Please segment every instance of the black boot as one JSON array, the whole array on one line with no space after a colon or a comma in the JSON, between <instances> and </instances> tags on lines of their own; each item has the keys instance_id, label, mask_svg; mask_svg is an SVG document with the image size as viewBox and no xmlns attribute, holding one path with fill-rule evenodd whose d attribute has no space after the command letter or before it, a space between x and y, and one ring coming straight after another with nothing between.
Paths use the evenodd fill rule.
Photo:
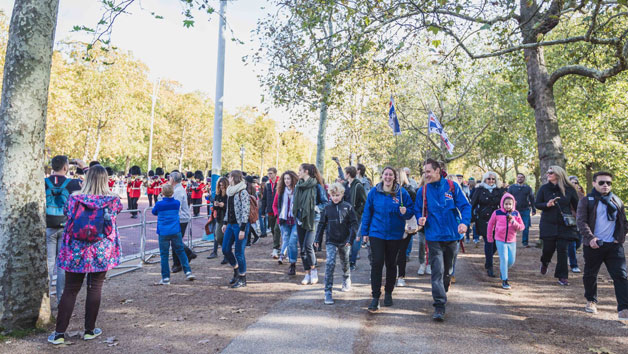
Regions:
<instances>
[{"instance_id":1,"label":"black boot","mask_svg":"<svg viewBox=\"0 0 628 354\"><path fill-rule=\"evenodd\" d=\"M238 279L231 287L234 288L246 287L247 286L246 279L246 275L240 275Z\"/></svg>"},{"instance_id":2,"label":"black boot","mask_svg":"<svg viewBox=\"0 0 628 354\"><path fill-rule=\"evenodd\" d=\"M368 309L370 312L374 312L378 310L380 306L379 305L379 298L373 298L370 305L369 305Z\"/></svg>"},{"instance_id":3,"label":"black boot","mask_svg":"<svg viewBox=\"0 0 628 354\"><path fill-rule=\"evenodd\" d=\"M231 285L235 284L238 280L239 276L239 272L237 267L236 269L235 267L233 277L230 281L229 284Z\"/></svg>"},{"instance_id":4,"label":"black boot","mask_svg":"<svg viewBox=\"0 0 628 354\"><path fill-rule=\"evenodd\" d=\"M384 301L382 306L389 307L393 305L392 293L386 292L385 295Z\"/></svg>"},{"instance_id":5,"label":"black boot","mask_svg":"<svg viewBox=\"0 0 628 354\"><path fill-rule=\"evenodd\" d=\"M216 252L212 252L207 258L208 259L212 259L217 257L217 256Z\"/></svg>"},{"instance_id":6,"label":"black boot","mask_svg":"<svg viewBox=\"0 0 628 354\"><path fill-rule=\"evenodd\" d=\"M296 265L295 263L291 263L290 266L289 270L288 275L292 275L290 276L296 275Z\"/></svg>"},{"instance_id":7,"label":"black boot","mask_svg":"<svg viewBox=\"0 0 628 354\"><path fill-rule=\"evenodd\" d=\"M221 265L223 265L228 263L228 259L227 261L226 257L223 257L223 260L221 261Z\"/></svg>"}]
</instances>

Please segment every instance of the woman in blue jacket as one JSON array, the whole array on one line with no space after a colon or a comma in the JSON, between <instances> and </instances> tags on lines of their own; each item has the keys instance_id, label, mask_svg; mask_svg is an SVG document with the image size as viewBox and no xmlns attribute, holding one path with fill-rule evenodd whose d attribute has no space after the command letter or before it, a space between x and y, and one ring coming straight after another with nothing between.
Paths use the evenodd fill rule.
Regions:
<instances>
[{"instance_id":1,"label":"woman in blue jacket","mask_svg":"<svg viewBox=\"0 0 628 354\"><path fill-rule=\"evenodd\" d=\"M372 256L371 273L372 301L368 310L373 312L379 310L379 299L381 295L382 272L384 264L386 265L386 277L384 306L393 306L392 293L394 289L397 275L396 261L405 228L405 221L411 219L414 213L414 204L407 191L399 185L396 171L391 167L387 167L382 171L381 182L371 189L368 195L362 219L361 233L364 237L365 242L370 242Z\"/></svg>"}]
</instances>

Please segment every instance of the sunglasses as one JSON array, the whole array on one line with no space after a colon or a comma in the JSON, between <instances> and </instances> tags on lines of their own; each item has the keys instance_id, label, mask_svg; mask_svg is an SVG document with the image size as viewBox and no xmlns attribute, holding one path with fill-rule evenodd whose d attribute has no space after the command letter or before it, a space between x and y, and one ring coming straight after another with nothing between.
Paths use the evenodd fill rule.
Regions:
<instances>
[{"instance_id":1,"label":"sunglasses","mask_svg":"<svg viewBox=\"0 0 628 354\"><path fill-rule=\"evenodd\" d=\"M487 180L495 180L495 178L487 178Z\"/></svg>"},{"instance_id":2,"label":"sunglasses","mask_svg":"<svg viewBox=\"0 0 628 354\"><path fill-rule=\"evenodd\" d=\"M553 175L554 173L554 171L547 171L547 175Z\"/></svg>"},{"instance_id":3,"label":"sunglasses","mask_svg":"<svg viewBox=\"0 0 628 354\"><path fill-rule=\"evenodd\" d=\"M612 186L612 182L610 181L599 181L598 184L600 186L604 186L605 184L609 186Z\"/></svg>"}]
</instances>

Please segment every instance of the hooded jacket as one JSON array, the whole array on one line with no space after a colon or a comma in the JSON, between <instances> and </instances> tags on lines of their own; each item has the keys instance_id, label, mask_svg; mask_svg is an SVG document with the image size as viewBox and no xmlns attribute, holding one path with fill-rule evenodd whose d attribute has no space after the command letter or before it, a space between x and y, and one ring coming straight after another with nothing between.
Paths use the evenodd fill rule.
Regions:
<instances>
[{"instance_id":1,"label":"hooded jacket","mask_svg":"<svg viewBox=\"0 0 628 354\"><path fill-rule=\"evenodd\" d=\"M65 271L76 273L85 273L102 272L110 270L119 264L120 256L120 243L116 220L118 214L123 208L119 197L115 196L108 196L77 194L74 194L69 197L64 209L64 213L68 218L64 231L62 244L58 256L58 266ZM83 241L72 238L68 231L68 227L73 224L72 219L77 215L73 215L78 203L84 204L91 209L100 209L109 208L113 228L112 233L96 242Z\"/></svg>"},{"instance_id":2,"label":"hooded jacket","mask_svg":"<svg viewBox=\"0 0 628 354\"><path fill-rule=\"evenodd\" d=\"M339 246L351 243L357 233L358 223L355 212L350 203L343 201L337 204L330 201L323 209L320 221L318 224L316 236L316 242L320 244L322 239L324 231L327 235L327 243Z\"/></svg>"},{"instance_id":3,"label":"hooded jacket","mask_svg":"<svg viewBox=\"0 0 628 354\"><path fill-rule=\"evenodd\" d=\"M506 192L502 197L500 203L500 208L493 212L488 223L487 232L487 237L489 242L494 242L495 240L509 243L516 242L516 233L525 229L525 224L524 224L520 214L516 209L516 200L514 196ZM507 212L504 207L504 200L508 198L513 199L513 211ZM508 215L512 216L509 222L508 220Z\"/></svg>"},{"instance_id":4,"label":"hooded jacket","mask_svg":"<svg viewBox=\"0 0 628 354\"><path fill-rule=\"evenodd\" d=\"M450 190L450 185L444 177L437 182L428 183L417 191L416 204L416 217L418 221L423 215L423 211L421 206L423 205L423 188L426 188L427 209L426 222L424 230L427 241L455 241L459 240L464 236L458 233L458 225L463 224L469 226L471 218L471 205L462 191L458 183L454 182L454 191L453 196Z\"/></svg>"},{"instance_id":5,"label":"hooded jacket","mask_svg":"<svg viewBox=\"0 0 628 354\"><path fill-rule=\"evenodd\" d=\"M366 203L362 217L361 234L364 236L374 237L385 240L398 240L402 239L405 229L405 221L411 219L414 215L414 204L410 196L406 190L398 185L394 185L394 192L390 193L384 191L382 182L372 188L368 194ZM401 197L403 200L403 205L407 208L406 213L402 215L399 210Z\"/></svg>"}]
</instances>

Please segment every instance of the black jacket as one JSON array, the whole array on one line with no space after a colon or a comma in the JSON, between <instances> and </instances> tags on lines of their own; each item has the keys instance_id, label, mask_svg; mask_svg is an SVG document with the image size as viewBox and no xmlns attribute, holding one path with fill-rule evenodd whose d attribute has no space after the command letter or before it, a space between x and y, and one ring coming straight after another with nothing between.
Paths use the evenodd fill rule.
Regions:
<instances>
[{"instance_id":1,"label":"black jacket","mask_svg":"<svg viewBox=\"0 0 628 354\"><path fill-rule=\"evenodd\" d=\"M274 190L270 181L265 184L264 192L263 190L261 202L260 209L264 214L273 214L273 208L272 208L274 200L278 182L274 184L275 186Z\"/></svg>"},{"instance_id":2,"label":"black jacket","mask_svg":"<svg viewBox=\"0 0 628 354\"><path fill-rule=\"evenodd\" d=\"M367 196L364 187L360 181L354 178L349 187L345 185L346 188L343 200L351 204L355 211L358 221L360 221L363 213L366 202L366 198Z\"/></svg>"},{"instance_id":3,"label":"black jacket","mask_svg":"<svg viewBox=\"0 0 628 354\"><path fill-rule=\"evenodd\" d=\"M516 205L516 210L521 211L531 209L533 213L536 211L534 206L535 200L534 192L530 186L526 184L522 185L514 184L508 188L508 192L515 197Z\"/></svg>"},{"instance_id":4,"label":"black jacket","mask_svg":"<svg viewBox=\"0 0 628 354\"><path fill-rule=\"evenodd\" d=\"M540 187L539 191L537 192L535 204L536 208L542 211L539 227L541 239L549 239L558 238L570 240L574 240L578 238L577 229L565 227L561 210L565 213L572 213L577 210L579 201L576 190L570 186L565 187L565 195L562 194L558 185L548 182ZM560 197L554 207L547 207L547 202L556 197Z\"/></svg>"},{"instance_id":5,"label":"black jacket","mask_svg":"<svg viewBox=\"0 0 628 354\"><path fill-rule=\"evenodd\" d=\"M577 216L578 229L583 236L583 244L587 247L595 236L593 233L596 225L597 209L600 199L599 194L592 192L585 197L581 198L578 205ZM623 202L614 194L611 197L611 202L618 208L615 228L613 236L619 244L624 244L626 237L628 223Z\"/></svg>"},{"instance_id":6,"label":"black jacket","mask_svg":"<svg viewBox=\"0 0 628 354\"><path fill-rule=\"evenodd\" d=\"M319 222L316 237L316 242L320 244L325 230L327 234L327 243L335 245L343 245L352 241L356 237L358 226L356 214L353 208L349 203L342 201L338 204L335 204L331 201L325 205L321 214L321 218Z\"/></svg>"},{"instance_id":7,"label":"black jacket","mask_svg":"<svg viewBox=\"0 0 628 354\"><path fill-rule=\"evenodd\" d=\"M217 214L216 218L215 219L220 222L223 222L225 216L227 201L227 197L225 194L224 196L216 194L216 196L214 202L222 202L226 206L222 207L214 206L214 210L216 210Z\"/></svg>"},{"instance_id":8,"label":"black jacket","mask_svg":"<svg viewBox=\"0 0 628 354\"><path fill-rule=\"evenodd\" d=\"M471 202L473 211L475 216L476 226L476 230L480 236L487 236L487 226L491 216L494 211L500 208L501 199L506 190L503 188L495 188L491 191L480 185L475 188L475 189L472 195L472 200Z\"/></svg>"}]
</instances>

